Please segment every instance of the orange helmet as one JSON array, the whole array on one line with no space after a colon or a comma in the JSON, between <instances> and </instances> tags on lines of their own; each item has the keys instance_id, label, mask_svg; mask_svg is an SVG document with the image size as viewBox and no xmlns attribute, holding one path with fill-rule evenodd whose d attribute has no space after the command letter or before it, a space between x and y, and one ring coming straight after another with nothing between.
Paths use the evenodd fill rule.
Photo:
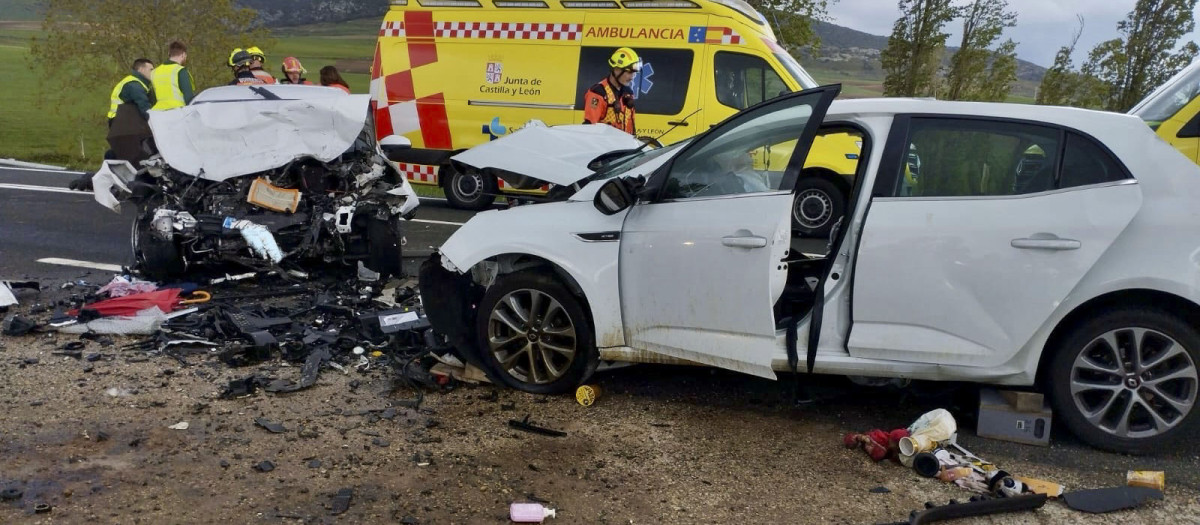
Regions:
<instances>
[{"instance_id":1,"label":"orange helmet","mask_svg":"<svg viewBox=\"0 0 1200 525\"><path fill-rule=\"evenodd\" d=\"M290 72L297 72L301 74L307 73L307 70L303 67L301 63L297 58L288 56L282 60L282 69L285 75Z\"/></svg>"}]
</instances>

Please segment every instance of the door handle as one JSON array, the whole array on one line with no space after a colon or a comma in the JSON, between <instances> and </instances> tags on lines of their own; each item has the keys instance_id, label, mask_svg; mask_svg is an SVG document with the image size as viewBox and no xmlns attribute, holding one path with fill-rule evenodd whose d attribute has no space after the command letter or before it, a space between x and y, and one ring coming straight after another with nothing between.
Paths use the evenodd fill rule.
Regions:
<instances>
[{"instance_id":1,"label":"door handle","mask_svg":"<svg viewBox=\"0 0 1200 525\"><path fill-rule=\"evenodd\" d=\"M669 121L668 120L667 125L674 126L686 127L690 125L691 124L685 121Z\"/></svg>"},{"instance_id":2,"label":"door handle","mask_svg":"<svg viewBox=\"0 0 1200 525\"><path fill-rule=\"evenodd\" d=\"M1038 233L1029 237L1014 239L1010 243L1013 248L1024 249L1036 249L1056 251L1075 250L1080 248L1082 244L1077 240L1060 238L1054 234L1044 233Z\"/></svg>"},{"instance_id":3,"label":"door handle","mask_svg":"<svg viewBox=\"0 0 1200 525\"><path fill-rule=\"evenodd\" d=\"M752 249L766 247L768 243L765 237L750 235L736 235L732 236L726 236L722 238L722 244L730 247Z\"/></svg>"}]
</instances>

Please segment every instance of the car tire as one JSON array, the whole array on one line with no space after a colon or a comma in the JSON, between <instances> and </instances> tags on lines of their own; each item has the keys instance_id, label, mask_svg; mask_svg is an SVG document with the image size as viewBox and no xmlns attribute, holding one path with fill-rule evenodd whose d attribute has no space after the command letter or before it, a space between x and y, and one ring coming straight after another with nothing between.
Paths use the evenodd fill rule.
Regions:
<instances>
[{"instance_id":1,"label":"car tire","mask_svg":"<svg viewBox=\"0 0 1200 525\"><path fill-rule=\"evenodd\" d=\"M1187 436L1194 436L1200 421L1197 392L1200 382L1197 365L1200 361L1200 333L1183 319L1160 310L1149 308L1122 308L1104 312L1075 326L1054 351L1047 380L1056 416L1080 439L1097 448L1121 453L1142 454L1159 450Z\"/></svg>"},{"instance_id":2,"label":"car tire","mask_svg":"<svg viewBox=\"0 0 1200 525\"><path fill-rule=\"evenodd\" d=\"M479 211L492 206L498 193L498 184L494 177L473 170L465 173L453 169L443 184L444 192L448 202L453 208L474 211Z\"/></svg>"},{"instance_id":3,"label":"car tire","mask_svg":"<svg viewBox=\"0 0 1200 525\"><path fill-rule=\"evenodd\" d=\"M145 214L140 214L133 222L131 229L131 246L135 268L144 276L155 281L161 281L182 275L186 272L186 264L182 257L178 248L174 242L161 240L153 236L150 229L150 218Z\"/></svg>"},{"instance_id":4,"label":"car tire","mask_svg":"<svg viewBox=\"0 0 1200 525\"><path fill-rule=\"evenodd\" d=\"M487 373L493 380L513 388L532 393L549 394L566 392L583 383L595 370L599 362L590 320L578 297L573 294L555 278L538 273L524 272L502 276L485 293L479 304L476 331L479 356Z\"/></svg>"},{"instance_id":5,"label":"car tire","mask_svg":"<svg viewBox=\"0 0 1200 525\"><path fill-rule=\"evenodd\" d=\"M792 209L792 223L794 231L804 236L817 237L828 236L833 226L843 215L845 208L845 197L842 191L836 184L820 176L802 175L796 184Z\"/></svg>"}]
</instances>

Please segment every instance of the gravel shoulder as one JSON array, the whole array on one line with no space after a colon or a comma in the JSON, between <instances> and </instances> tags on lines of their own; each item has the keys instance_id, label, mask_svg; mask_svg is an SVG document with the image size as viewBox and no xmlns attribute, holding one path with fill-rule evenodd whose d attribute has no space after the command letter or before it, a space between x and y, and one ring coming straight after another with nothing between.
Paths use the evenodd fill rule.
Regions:
<instances>
[{"instance_id":1,"label":"gravel shoulder","mask_svg":"<svg viewBox=\"0 0 1200 525\"><path fill-rule=\"evenodd\" d=\"M89 342L86 351L106 356L95 363L50 354L74 336L43 335L0 340L0 488L21 488L22 499L0 503L0 523L325 523L329 522L506 523L509 502L542 500L560 512L553 523L875 523L901 520L928 501L966 500L971 493L840 446L843 432L905 426L927 409L943 406L960 415L960 441L971 450L1013 473L1058 481L1073 489L1123 485L1126 469L1166 470L1166 501L1107 515L1085 515L1052 501L1036 512L961 521L965 523L1200 523L1200 449L1194 443L1160 456L1138 458L1093 451L1057 431L1050 449L975 438L970 392L954 391L919 396L904 392L851 388L836 377L811 381L815 403L793 403L795 377L773 382L716 371L681 367L631 367L598 374L603 393L596 405L586 409L567 396L535 396L484 385L427 393L419 409L406 408L415 391L397 387L388 368L343 373L326 368L313 388L282 396L260 392L242 399L217 399L228 380L258 372L279 377L297 377L300 368L275 361L233 370L209 355L188 357L188 367L168 357L145 357ZM568 435L549 438L509 428L507 421L525 418ZM342 487L355 491L348 511L331 515L333 496ZM286 431L275 434L255 424L257 417L284 425ZM49 513L34 514L36 503L50 504ZM266 473L254 468L266 460L275 466ZM167 428L186 420L186 431ZM870 493L882 485L889 493Z\"/></svg>"}]
</instances>

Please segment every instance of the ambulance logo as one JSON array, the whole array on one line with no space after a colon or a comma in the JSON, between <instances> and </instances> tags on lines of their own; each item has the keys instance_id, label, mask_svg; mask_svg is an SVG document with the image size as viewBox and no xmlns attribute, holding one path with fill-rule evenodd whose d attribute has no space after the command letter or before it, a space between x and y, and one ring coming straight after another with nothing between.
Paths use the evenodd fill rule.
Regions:
<instances>
[{"instance_id":1,"label":"ambulance logo","mask_svg":"<svg viewBox=\"0 0 1200 525\"><path fill-rule=\"evenodd\" d=\"M499 84L502 80L502 62L487 62L486 73L485 79L488 84Z\"/></svg>"}]
</instances>

